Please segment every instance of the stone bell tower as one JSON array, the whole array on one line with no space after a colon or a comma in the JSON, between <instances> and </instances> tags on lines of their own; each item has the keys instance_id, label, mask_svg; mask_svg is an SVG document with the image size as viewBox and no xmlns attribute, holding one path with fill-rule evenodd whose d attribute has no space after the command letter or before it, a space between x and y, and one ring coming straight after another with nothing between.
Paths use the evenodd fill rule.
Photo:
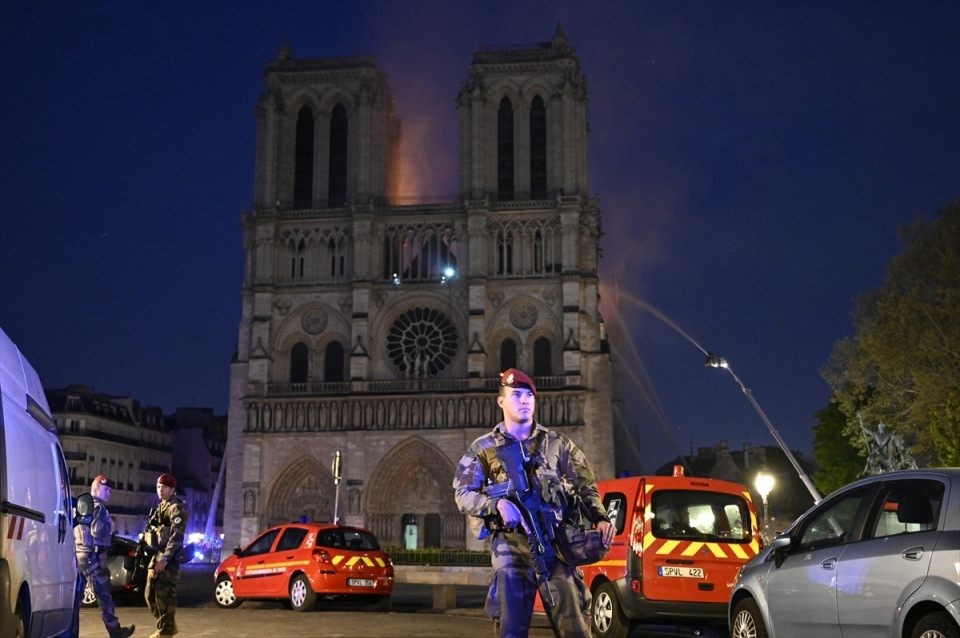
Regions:
<instances>
[{"instance_id":1,"label":"stone bell tower","mask_svg":"<svg viewBox=\"0 0 960 638\"><path fill-rule=\"evenodd\" d=\"M253 209L243 216L245 261L237 355L232 365L226 460L225 544L247 542L266 526L286 520L332 520L373 529L383 546L463 547L475 544L464 517L457 511L450 487L456 463L469 443L501 419L495 401L499 371L516 365L536 377L537 419L567 434L584 449L602 479L613 475L612 365L598 307L599 202L588 191L586 156L586 84L576 55L559 27L551 41L519 47L478 49L458 97L461 193L455 201L437 203L426 185L424 203L398 203L392 199L400 136L389 84L371 58L295 59L287 46L266 67L264 92L256 109L256 167ZM338 450L343 457L341 500L337 502L330 462Z\"/></svg>"}]
</instances>

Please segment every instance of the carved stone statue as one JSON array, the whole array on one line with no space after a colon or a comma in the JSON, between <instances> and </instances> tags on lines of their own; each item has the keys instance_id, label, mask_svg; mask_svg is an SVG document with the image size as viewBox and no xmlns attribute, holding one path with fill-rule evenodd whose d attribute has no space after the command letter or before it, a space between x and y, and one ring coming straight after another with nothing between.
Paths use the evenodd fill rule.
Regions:
<instances>
[{"instance_id":1,"label":"carved stone statue","mask_svg":"<svg viewBox=\"0 0 960 638\"><path fill-rule=\"evenodd\" d=\"M869 429L863 422L862 416L858 413L859 425L866 441L867 453L867 460L862 474L866 476L879 474L893 471L917 468L916 461L909 453L901 434L892 431L888 431L884 423L878 422L876 430Z\"/></svg>"}]
</instances>

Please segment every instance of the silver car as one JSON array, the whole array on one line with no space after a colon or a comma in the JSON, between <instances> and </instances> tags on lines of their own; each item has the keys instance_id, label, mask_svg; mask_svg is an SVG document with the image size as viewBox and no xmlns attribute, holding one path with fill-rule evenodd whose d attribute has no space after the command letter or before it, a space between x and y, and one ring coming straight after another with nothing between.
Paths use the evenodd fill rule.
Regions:
<instances>
[{"instance_id":1,"label":"silver car","mask_svg":"<svg viewBox=\"0 0 960 638\"><path fill-rule=\"evenodd\" d=\"M728 614L731 638L845 638L874 637L905 638L960 638L960 467L896 472L865 478L841 488L802 515L794 524L742 568L732 590Z\"/></svg>"}]
</instances>

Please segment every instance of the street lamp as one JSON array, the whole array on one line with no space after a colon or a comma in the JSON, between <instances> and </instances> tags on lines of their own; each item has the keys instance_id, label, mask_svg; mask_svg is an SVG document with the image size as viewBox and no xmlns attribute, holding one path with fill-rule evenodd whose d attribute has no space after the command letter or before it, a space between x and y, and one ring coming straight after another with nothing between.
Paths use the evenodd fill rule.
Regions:
<instances>
[{"instance_id":1,"label":"street lamp","mask_svg":"<svg viewBox=\"0 0 960 638\"><path fill-rule=\"evenodd\" d=\"M823 499L809 477L804 471L775 427L754 398L751 392L734 372L725 359L708 352L705 364L708 367L727 369L762 420L797 473L799 477L813 498L814 504L818 503Z\"/></svg>"},{"instance_id":2,"label":"street lamp","mask_svg":"<svg viewBox=\"0 0 960 638\"><path fill-rule=\"evenodd\" d=\"M768 505L768 497L775 485L775 480L774 476L764 471L759 471L754 480L754 485L762 500L763 512L763 534L765 542L769 542Z\"/></svg>"}]
</instances>

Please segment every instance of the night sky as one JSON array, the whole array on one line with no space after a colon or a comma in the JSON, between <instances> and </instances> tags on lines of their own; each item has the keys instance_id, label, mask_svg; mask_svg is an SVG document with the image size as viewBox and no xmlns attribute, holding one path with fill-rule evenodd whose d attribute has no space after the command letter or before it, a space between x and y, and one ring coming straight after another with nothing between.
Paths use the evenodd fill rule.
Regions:
<instances>
[{"instance_id":1,"label":"night sky","mask_svg":"<svg viewBox=\"0 0 960 638\"><path fill-rule=\"evenodd\" d=\"M704 349L724 356L792 447L810 455L815 412L826 405L830 391L819 374L836 339L850 334L853 297L881 284L886 264L899 249L897 227L932 213L960 194L960 3L499 2L266 3L18 2L6 3L0 27L4 80L0 126L0 324L33 362L48 388L79 382L111 394L128 394L171 413L178 406L200 405L226 412L229 368L240 320L242 267L241 216L252 204L255 117L265 66L286 40L297 57L375 55L393 89L405 136L405 196L457 198L457 93L476 47L549 41L560 22L588 77L591 187L604 209L601 276L620 288L603 291L611 330L623 322L632 338L620 349L643 388L626 379L629 419L648 471L674 454L671 437L683 451L725 440L732 446L775 443L729 374L705 367L701 349L643 308L651 305ZM660 405L660 421L644 393Z\"/></svg>"}]
</instances>

